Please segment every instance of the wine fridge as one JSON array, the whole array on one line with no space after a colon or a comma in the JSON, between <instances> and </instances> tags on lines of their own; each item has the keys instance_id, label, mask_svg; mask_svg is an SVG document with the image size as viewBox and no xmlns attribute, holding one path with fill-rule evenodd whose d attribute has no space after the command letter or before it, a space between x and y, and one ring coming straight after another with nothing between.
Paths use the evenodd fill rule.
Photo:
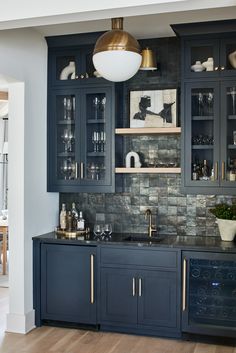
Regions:
<instances>
[{"instance_id":1,"label":"wine fridge","mask_svg":"<svg viewBox=\"0 0 236 353\"><path fill-rule=\"evenodd\" d=\"M230 254L203 252L194 252L189 251L183 252L182 263L182 332L191 333L230 337L236 338L236 254Z\"/></svg>"}]
</instances>

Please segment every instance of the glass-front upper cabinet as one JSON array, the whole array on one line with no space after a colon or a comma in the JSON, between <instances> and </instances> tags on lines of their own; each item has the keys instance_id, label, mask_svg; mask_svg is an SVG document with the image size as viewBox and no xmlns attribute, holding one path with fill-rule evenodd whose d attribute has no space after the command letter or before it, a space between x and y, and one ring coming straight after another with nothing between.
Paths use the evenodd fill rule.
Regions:
<instances>
[{"instance_id":1,"label":"glass-front upper cabinet","mask_svg":"<svg viewBox=\"0 0 236 353\"><path fill-rule=\"evenodd\" d=\"M183 59L183 66L184 76L187 78L206 78L222 76L229 76L236 75L236 41L233 37L230 39L194 39L185 41L185 55Z\"/></svg>"},{"instance_id":2,"label":"glass-front upper cabinet","mask_svg":"<svg viewBox=\"0 0 236 353\"><path fill-rule=\"evenodd\" d=\"M92 88L88 87L79 89L74 89L53 90L50 96L50 102L48 114L48 191L77 192L75 191L94 192L112 192L114 188L114 148L111 147L114 143L114 111L112 104L113 85L104 88L100 87Z\"/></svg>"},{"instance_id":3,"label":"glass-front upper cabinet","mask_svg":"<svg viewBox=\"0 0 236 353\"><path fill-rule=\"evenodd\" d=\"M236 186L236 81L224 81L221 85L222 106L221 109L221 127L222 140L221 159L221 176L222 182L224 186Z\"/></svg>"},{"instance_id":4,"label":"glass-front upper cabinet","mask_svg":"<svg viewBox=\"0 0 236 353\"><path fill-rule=\"evenodd\" d=\"M213 82L208 83L204 82L199 83L187 83L185 88L186 90L186 117L185 136L186 142L184 166L186 173L186 185L191 186L217 186L219 183L218 167L219 155L219 112L218 108L219 94L218 84Z\"/></svg>"},{"instance_id":5,"label":"glass-front upper cabinet","mask_svg":"<svg viewBox=\"0 0 236 353\"><path fill-rule=\"evenodd\" d=\"M58 50L54 51L49 57L49 84L54 86L55 85L68 86L74 85L78 85L78 81L81 83L86 83L86 81L93 79L101 78L95 69L93 63L92 59L93 53L93 46L84 46L76 50Z\"/></svg>"}]
</instances>

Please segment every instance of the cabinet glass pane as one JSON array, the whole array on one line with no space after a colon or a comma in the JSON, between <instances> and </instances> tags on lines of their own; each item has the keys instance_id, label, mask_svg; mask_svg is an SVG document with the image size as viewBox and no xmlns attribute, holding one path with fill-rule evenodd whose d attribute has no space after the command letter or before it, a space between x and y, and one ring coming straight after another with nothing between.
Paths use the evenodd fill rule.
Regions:
<instances>
[{"instance_id":1,"label":"cabinet glass pane","mask_svg":"<svg viewBox=\"0 0 236 353\"><path fill-rule=\"evenodd\" d=\"M192 148L191 152L192 158L192 180L210 181L214 179L214 172L213 168L214 160L214 123L215 125L214 116L214 89L210 88L195 88L191 90L191 109L192 117L191 115L192 125Z\"/></svg>"},{"instance_id":2,"label":"cabinet glass pane","mask_svg":"<svg viewBox=\"0 0 236 353\"><path fill-rule=\"evenodd\" d=\"M189 264L189 324L205 324L217 326L236 327L236 261L210 260L190 259Z\"/></svg>"},{"instance_id":3,"label":"cabinet glass pane","mask_svg":"<svg viewBox=\"0 0 236 353\"><path fill-rule=\"evenodd\" d=\"M226 100L227 130L226 135L227 133L226 141L227 139L227 146L226 144L227 151L226 180L229 181L234 181L235 183L236 177L236 84L235 86L229 87L226 88L226 96L227 94Z\"/></svg>"},{"instance_id":4,"label":"cabinet glass pane","mask_svg":"<svg viewBox=\"0 0 236 353\"><path fill-rule=\"evenodd\" d=\"M102 93L96 94L86 94L86 105L87 119L86 124L87 136L87 140L86 147L87 145L86 156L86 179L97 181L105 179L106 163L106 107L107 99L106 94Z\"/></svg>"},{"instance_id":5,"label":"cabinet glass pane","mask_svg":"<svg viewBox=\"0 0 236 353\"><path fill-rule=\"evenodd\" d=\"M58 56L56 59L56 79L59 80L70 80L75 79L76 73L76 60L75 56Z\"/></svg>"},{"instance_id":6,"label":"cabinet glass pane","mask_svg":"<svg viewBox=\"0 0 236 353\"><path fill-rule=\"evenodd\" d=\"M56 98L56 108L57 130L57 179L70 180L75 179L75 142L79 142L75 140L75 104L76 104L74 95L58 95Z\"/></svg>"}]
</instances>

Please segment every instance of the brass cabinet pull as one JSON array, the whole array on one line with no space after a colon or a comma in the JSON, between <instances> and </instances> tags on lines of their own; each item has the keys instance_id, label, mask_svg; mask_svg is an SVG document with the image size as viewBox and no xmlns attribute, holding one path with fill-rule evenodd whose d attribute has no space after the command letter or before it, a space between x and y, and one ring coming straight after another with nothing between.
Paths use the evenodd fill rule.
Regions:
<instances>
[{"instance_id":1,"label":"brass cabinet pull","mask_svg":"<svg viewBox=\"0 0 236 353\"><path fill-rule=\"evenodd\" d=\"M143 279L139 278L139 297L143 296L142 295L142 280Z\"/></svg>"},{"instance_id":2,"label":"brass cabinet pull","mask_svg":"<svg viewBox=\"0 0 236 353\"><path fill-rule=\"evenodd\" d=\"M221 174L222 180L225 180L225 163L223 160L222 165L222 169L221 167L222 176Z\"/></svg>"},{"instance_id":3,"label":"brass cabinet pull","mask_svg":"<svg viewBox=\"0 0 236 353\"><path fill-rule=\"evenodd\" d=\"M218 162L215 162L214 173L214 180L217 181L218 179Z\"/></svg>"},{"instance_id":4,"label":"brass cabinet pull","mask_svg":"<svg viewBox=\"0 0 236 353\"><path fill-rule=\"evenodd\" d=\"M75 179L78 179L78 164L79 163L75 162Z\"/></svg>"},{"instance_id":5,"label":"brass cabinet pull","mask_svg":"<svg viewBox=\"0 0 236 353\"><path fill-rule=\"evenodd\" d=\"M84 163L81 162L80 165L80 173L81 181L84 177Z\"/></svg>"},{"instance_id":6,"label":"brass cabinet pull","mask_svg":"<svg viewBox=\"0 0 236 353\"><path fill-rule=\"evenodd\" d=\"M94 304L94 255L92 255L94 254L90 255L90 284L91 282L90 291L90 303L93 304Z\"/></svg>"},{"instance_id":7,"label":"brass cabinet pull","mask_svg":"<svg viewBox=\"0 0 236 353\"><path fill-rule=\"evenodd\" d=\"M132 292L133 298L136 294L135 285L135 278L133 278L132 281Z\"/></svg>"},{"instance_id":8,"label":"brass cabinet pull","mask_svg":"<svg viewBox=\"0 0 236 353\"><path fill-rule=\"evenodd\" d=\"M187 261L185 258L183 261L183 277L182 282L183 280L182 284L183 282L182 289L182 311L185 311L186 309L186 283L187 267Z\"/></svg>"}]
</instances>

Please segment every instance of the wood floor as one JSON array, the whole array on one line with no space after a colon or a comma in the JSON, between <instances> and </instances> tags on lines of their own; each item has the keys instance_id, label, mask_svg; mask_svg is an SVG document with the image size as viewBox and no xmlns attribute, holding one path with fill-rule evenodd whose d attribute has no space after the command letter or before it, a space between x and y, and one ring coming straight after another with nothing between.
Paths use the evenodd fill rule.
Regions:
<instances>
[{"instance_id":1,"label":"wood floor","mask_svg":"<svg viewBox=\"0 0 236 353\"><path fill-rule=\"evenodd\" d=\"M5 315L8 309L8 289L0 288L0 353L236 353L236 347L213 345L175 340L121 334L97 332L69 329L46 327L38 328L26 335L4 333Z\"/></svg>"}]
</instances>

